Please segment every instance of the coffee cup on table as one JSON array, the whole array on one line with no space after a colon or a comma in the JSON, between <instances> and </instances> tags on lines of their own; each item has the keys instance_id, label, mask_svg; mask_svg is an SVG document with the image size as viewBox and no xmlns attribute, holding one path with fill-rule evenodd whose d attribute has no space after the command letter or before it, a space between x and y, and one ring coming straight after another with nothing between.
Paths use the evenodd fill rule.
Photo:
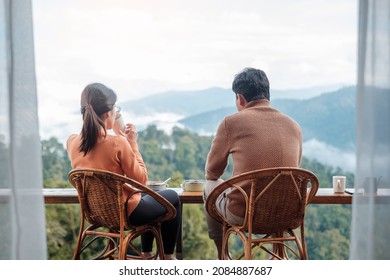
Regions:
<instances>
[{"instance_id":1,"label":"coffee cup on table","mask_svg":"<svg viewBox=\"0 0 390 280\"><path fill-rule=\"evenodd\" d=\"M333 176L333 189L334 193L343 193L345 192L346 184L346 176Z\"/></svg>"},{"instance_id":2,"label":"coffee cup on table","mask_svg":"<svg viewBox=\"0 0 390 280\"><path fill-rule=\"evenodd\" d=\"M364 179L363 186L364 190L364 194L375 194L377 193L379 182L380 184L381 177L367 177Z\"/></svg>"},{"instance_id":3,"label":"coffee cup on table","mask_svg":"<svg viewBox=\"0 0 390 280\"><path fill-rule=\"evenodd\" d=\"M117 112L116 117L113 127L114 132L118 135L120 135L120 131L124 132L125 130L125 124L122 116L119 112L118 114Z\"/></svg>"}]
</instances>

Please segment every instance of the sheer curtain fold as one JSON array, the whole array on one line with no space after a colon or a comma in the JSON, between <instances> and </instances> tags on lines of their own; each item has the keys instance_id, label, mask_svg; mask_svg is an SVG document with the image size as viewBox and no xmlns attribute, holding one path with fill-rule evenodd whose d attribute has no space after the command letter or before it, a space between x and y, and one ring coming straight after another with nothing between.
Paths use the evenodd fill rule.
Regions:
<instances>
[{"instance_id":1,"label":"sheer curtain fold","mask_svg":"<svg viewBox=\"0 0 390 280\"><path fill-rule=\"evenodd\" d=\"M44 208L42 189L42 173L41 152L38 122L33 30L32 21L32 2L25 0L0 0L0 117L0 148L1 152L0 171L0 189L3 193L0 197L0 259L47 259Z\"/></svg>"},{"instance_id":2,"label":"sheer curtain fold","mask_svg":"<svg viewBox=\"0 0 390 280\"><path fill-rule=\"evenodd\" d=\"M362 191L364 186L370 190L374 189L376 185L380 188L390 188L390 65L390 0L359 0L359 25L358 70L357 115L357 146L356 191ZM390 205L389 201L377 199L375 195L354 195L353 202L350 259L390 259Z\"/></svg>"}]
</instances>

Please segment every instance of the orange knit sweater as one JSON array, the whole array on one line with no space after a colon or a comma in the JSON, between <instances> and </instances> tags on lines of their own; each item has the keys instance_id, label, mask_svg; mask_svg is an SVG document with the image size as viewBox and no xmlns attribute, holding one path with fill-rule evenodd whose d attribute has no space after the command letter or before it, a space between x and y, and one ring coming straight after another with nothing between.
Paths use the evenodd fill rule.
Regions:
<instances>
[{"instance_id":1,"label":"orange knit sweater","mask_svg":"<svg viewBox=\"0 0 390 280\"><path fill-rule=\"evenodd\" d=\"M145 185L148 179L146 167L144 163L136 142L129 143L125 137L112 135L108 135L104 138L99 139L94 148L84 156L84 154L78 150L81 142L81 135L72 134L67 141L67 149L72 168L89 168L105 170L129 177ZM132 197L127 204L127 214L129 215L137 206L140 200L140 194L138 193ZM129 188L124 188L124 201L133 191Z\"/></svg>"}]
</instances>

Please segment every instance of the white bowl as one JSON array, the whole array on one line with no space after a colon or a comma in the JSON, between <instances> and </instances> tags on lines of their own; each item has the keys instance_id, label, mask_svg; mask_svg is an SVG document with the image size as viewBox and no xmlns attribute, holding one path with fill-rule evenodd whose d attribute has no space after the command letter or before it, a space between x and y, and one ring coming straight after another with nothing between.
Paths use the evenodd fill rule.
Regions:
<instances>
[{"instance_id":1,"label":"white bowl","mask_svg":"<svg viewBox=\"0 0 390 280\"><path fill-rule=\"evenodd\" d=\"M199 192L204 190L204 180L185 180L181 185L181 186L184 191L193 192Z\"/></svg>"},{"instance_id":2,"label":"white bowl","mask_svg":"<svg viewBox=\"0 0 390 280\"><path fill-rule=\"evenodd\" d=\"M155 191L160 191L166 189L168 187L168 183L163 183L163 181L148 181L146 185L148 187L154 190Z\"/></svg>"}]
</instances>

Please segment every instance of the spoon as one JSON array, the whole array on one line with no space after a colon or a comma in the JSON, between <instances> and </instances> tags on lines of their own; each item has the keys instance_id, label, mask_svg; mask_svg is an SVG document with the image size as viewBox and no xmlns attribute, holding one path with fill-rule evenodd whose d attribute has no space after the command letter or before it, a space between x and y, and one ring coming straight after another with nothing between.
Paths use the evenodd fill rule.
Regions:
<instances>
[{"instance_id":1,"label":"spoon","mask_svg":"<svg viewBox=\"0 0 390 280\"><path fill-rule=\"evenodd\" d=\"M161 185L163 185L167 184L170 179L171 181L171 177L161 183Z\"/></svg>"}]
</instances>

